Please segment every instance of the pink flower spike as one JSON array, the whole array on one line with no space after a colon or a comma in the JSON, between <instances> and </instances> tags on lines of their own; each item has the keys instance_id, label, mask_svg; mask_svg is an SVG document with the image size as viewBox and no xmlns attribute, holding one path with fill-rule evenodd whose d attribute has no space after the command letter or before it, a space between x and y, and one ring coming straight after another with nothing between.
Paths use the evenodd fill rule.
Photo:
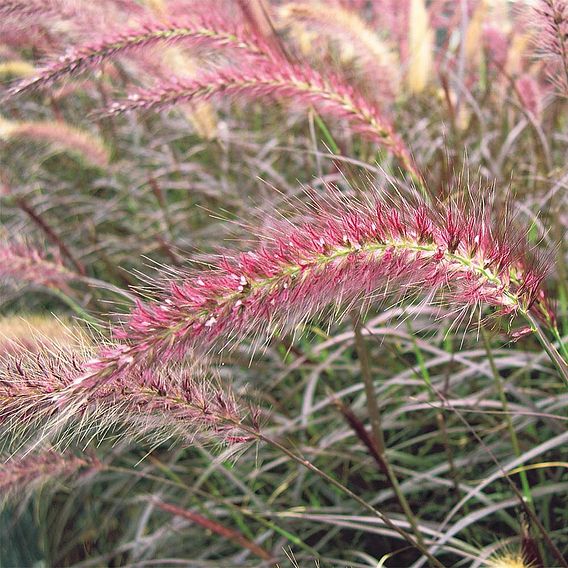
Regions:
<instances>
[{"instance_id":1,"label":"pink flower spike","mask_svg":"<svg viewBox=\"0 0 568 568\"><path fill-rule=\"evenodd\" d=\"M0 242L0 279L9 280L16 283L26 283L49 287L60 288L78 277L64 266L60 257L55 254L52 259L48 259L45 252L21 242Z\"/></svg>"},{"instance_id":2,"label":"pink flower spike","mask_svg":"<svg viewBox=\"0 0 568 568\"><path fill-rule=\"evenodd\" d=\"M212 50L223 49L233 50L240 55L247 55L257 57L267 57L267 52L263 43L260 39L248 37L243 31L227 24L221 16L215 17L196 16L192 18L179 19L174 21L151 21L117 34L102 38L98 41L73 48L56 60L49 63L35 76L17 83L9 92L8 96L17 96L34 89L47 87L60 80L98 67L107 59L158 44L165 45L182 42L186 45L194 47L206 47Z\"/></svg>"},{"instance_id":3,"label":"pink flower spike","mask_svg":"<svg viewBox=\"0 0 568 568\"><path fill-rule=\"evenodd\" d=\"M568 0L538 0L534 8L535 22L535 32L534 43L539 53L549 66L549 74L551 81L563 95L568 97Z\"/></svg>"},{"instance_id":4,"label":"pink flower spike","mask_svg":"<svg viewBox=\"0 0 568 568\"><path fill-rule=\"evenodd\" d=\"M282 223L280 231L274 229L256 250L224 256L216 269L204 271L181 282L172 282L159 302L139 305L132 313L126 325L114 335L121 345L99 355L88 382L94 386L120 376L131 369L183 359L193 352L203 352L222 348L229 342L250 335L272 335L315 316L321 317L326 308L347 310L353 304L381 301L387 296L399 300L427 295L453 306L473 309L484 303L502 314L523 314L537 305L542 309L545 304L541 286L546 273L542 265L528 259L526 242L507 220L500 219L498 226L490 218L485 205L467 206L455 200L435 208L403 200L387 203L376 196L374 202L360 203L336 195L310 211L306 221Z\"/></svg>"},{"instance_id":5,"label":"pink flower spike","mask_svg":"<svg viewBox=\"0 0 568 568\"><path fill-rule=\"evenodd\" d=\"M58 480L72 476L82 469L99 469L102 465L95 459L86 456L80 457L69 454L63 454L51 449L40 451L23 456L14 456L0 464L0 492L5 499L17 494L21 500L21 490L29 490L51 480Z\"/></svg>"},{"instance_id":6,"label":"pink flower spike","mask_svg":"<svg viewBox=\"0 0 568 568\"><path fill-rule=\"evenodd\" d=\"M121 374L114 372L113 381L106 381L104 388L92 390L90 379L95 377L99 382L110 367L104 363L104 350L97 359L92 357L93 352L77 355L73 349L51 343L40 355L22 349L0 360L0 423L3 435L7 435L12 443L36 437L39 430L43 439L56 440L64 436L66 441L81 437L86 429L93 435L93 429L121 428L137 439L160 433L166 438L174 436L188 442L197 437L201 440L225 443L249 439L248 433L239 426L248 423L250 429L256 429L256 411L250 412L220 380L194 367L186 369L162 366L158 369L139 369L134 371L129 356L121 363L130 371ZM113 350L107 349L107 356L127 351L124 345Z\"/></svg>"},{"instance_id":7,"label":"pink flower spike","mask_svg":"<svg viewBox=\"0 0 568 568\"><path fill-rule=\"evenodd\" d=\"M112 104L106 114L115 115L136 110L162 110L179 104L204 100L219 96L240 97L251 99L274 98L306 109L312 106L323 116L338 120L346 120L353 131L376 143L386 147L418 181L421 177L407 147L395 131L390 121L375 104L367 100L349 84L337 76L329 75L324 76L310 67L277 59L239 68L226 68L203 74L191 79L181 79L130 95L126 100Z\"/></svg>"}]
</instances>

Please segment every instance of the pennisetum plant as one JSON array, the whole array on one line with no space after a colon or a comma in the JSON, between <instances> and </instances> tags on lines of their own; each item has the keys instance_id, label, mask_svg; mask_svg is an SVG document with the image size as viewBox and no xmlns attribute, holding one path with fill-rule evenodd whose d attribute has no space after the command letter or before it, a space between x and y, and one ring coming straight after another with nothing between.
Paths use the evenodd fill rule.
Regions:
<instances>
[{"instance_id":1,"label":"pennisetum plant","mask_svg":"<svg viewBox=\"0 0 568 568\"><path fill-rule=\"evenodd\" d=\"M57 253L53 253L50 258L46 252L21 241L10 242L5 241L0 244L0 279L14 281L18 283L30 283L45 287L64 288L73 280L75 275L64 264L61 258Z\"/></svg>"},{"instance_id":2,"label":"pennisetum plant","mask_svg":"<svg viewBox=\"0 0 568 568\"><path fill-rule=\"evenodd\" d=\"M96 459L89 456L75 456L69 452L64 454L53 449L49 448L33 452L24 452L20 455L11 457L7 456L0 467L0 485L3 500L7 500L22 490L29 492L54 479L60 480L71 477L84 468L94 471L101 465Z\"/></svg>"},{"instance_id":3,"label":"pennisetum plant","mask_svg":"<svg viewBox=\"0 0 568 568\"><path fill-rule=\"evenodd\" d=\"M349 85L337 77L331 76L324 77L312 68L276 60L253 65L247 69L235 69L221 70L188 80L181 80L161 85L155 89L133 93L125 101L113 103L108 112L111 116L132 110L162 110L177 104L208 99L221 94L225 96L242 96L253 99L262 98L273 98L288 101L297 106L307 108L312 105L325 117L348 120L353 132L358 133L388 149L416 179L420 179L418 171L406 146L395 132L390 122L375 105L367 101Z\"/></svg>"},{"instance_id":4,"label":"pennisetum plant","mask_svg":"<svg viewBox=\"0 0 568 568\"><path fill-rule=\"evenodd\" d=\"M567 97L568 93L568 3L564 0L543 0L534 7L536 35L535 42L542 57L548 62L550 77L562 95Z\"/></svg>"},{"instance_id":5,"label":"pennisetum plant","mask_svg":"<svg viewBox=\"0 0 568 568\"><path fill-rule=\"evenodd\" d=\"M376 103L370 101L340 77L332 74L323 75L311 66L291 63L264 38L258 33L244 33L221 16L217 18L205 17L176 21L147 22L129 31L71 50L56 61L47 64L35 75L19 82L8 91L9 98L40 88L45 88L60 80L100 66L105 60L158 44L182 43L203 48L209 51L224 49L231 58L239 58L239 64L199 74L194 79L160 80L158 87L130 94L127 100L114 102L106 112L111 116L131 110L142 109L160 110L176 104L208 99L217 95L235 96L239 95L254 98L270 97L283 100L305 108L312 105L326 117L348 120L352 130L387 148L416 181L423 181L406 145L396 133L389 119Z\"/></svg>"},{"instance_id":6,"label":"pennisetum plant","mask_svg":"<svg viewBox=\"0 0 568 568\"><path fill-rule=\"evenodd\" d=\"M492 307L497 315L523 317L535 326L538 319L555 330L554 317L542 288L547 265L532 256L522 234L506 218L492 219L487 202L476 203L475 195L430 206L419 200L387 199L369 194L364 202L343 198L330 188L328 199L316 201L298 221L288 220L262 237L262 244L256 249L236 254L225 253L216 266L169 284L159 301L141 304L131 313L125 326L114 333L121 346L105 350L90 364L93 370L78 379L85 384L103 382L132 368L183 359L191 352L216 352L246 336L275 335L322 313L331 306L331 314L347 313L354 307L390 299L396 301L425 298L430 302L448 304L455 312L456 321L469 320L486 305Z\"/></svg>"},{"instance_id":7,"label":"pennisetum plant","mask_svg":"<svg viewBox=\"0 0 568 568\"><path fill-rule=\"evenodd\" d=\"M180 43L194 47L202 45L210 50L226 49L234 51L240 55L252 57L267 57L266 48L263 49L260 39L247 37L242 30L234 27L220 17L216 18L199 17L185 20L157 21L151 20L129 30L112 35L98 41L70 49L65 55L45 65L32 77L21 81L11 89L10 96L16 96L35 89L46 88L57 82L70 76L74 77L85 72L94 70L107 60L123 55L136 54L136 50L153 47L157 44L170 45Z\"/></svg>"},{"instance_id":8,"label":"pennisetum plant","mask_svg":"<svg viewBox=\"0 0 568 568\"><path fill-rule=\"evenodd\" d=\"M71 126L62 121L28 122L7 121L0 117L0 139L7 141L16 141L27 140L36 144L46 142L54 147L69 151L80 156L88 163L103 168L108 165L109 157L109 152L102 141L96 137Z\"/></svg>"},{"instance_id":9,"label":"pennisetum plant","mask_svg":"<svg viewBox=\"0 0 568 568\"><path fill-rule=\"evenodd\" d=\"M249 414L251 431L258 429L258 413L253 408L249 411L244 403L242 408L229 390L197 368L181 369L175 367L131 373L121 381L117 381L93 394L82 396L72 390L77 377L83 370L78 348L72 349L67 345L52 343L49 350L38 354L22 352L15 355L9 353L2 358L2 381L0 385L0 398L2 402L0 421L11 433L12 439L26 442L35 429L43 428L42 438L52 439L56 436L64 440L79 439L89 433L93 435L111 428L122 428L124 433L131 437L142 437L162 431L168 436L181 435L189 441L200 435L204 439L208 436L219 441L234 443L248 441L248 436L241 433L238 426ZM83 357L88 353L89 347L85 346Z\"/></svg>"},{"instance_id":10,"label":"pennisetum plant","mask_svg":"<svg viewBox=\"0 0 568 568\"><path fill-rule=\"evenodd\" d=\"M566 87L568 10L565 0L543 0L511 11L483 2L414 1L340 2L133 0L22 2L0 0L0 77L20 77L5 88L0 126L2 189L0 261L0 321L0 489L8 506L28 507L23 491L52 484L53 492L39 492L34 508L47 565L143 565L192 561L196 566L279 565L288 546L306 562L332 566L545 566L547 561L566 567L565 509L558 496L565 493L566 402L558 376L568 384L566 265L562 237L566 222L566 123L564 92ZM200 104L218 104L213 128L191 128ZM28 311L28 304L51 314L22 323L16 314ZM484 182L474 188L467 176L473 171ZM36 153L46 143L65 152ZM225 245L228 225L233 225L234 245ZM69 311L83 321L66 324ZM223 213L212 223L210 211Z\"/></svg>"}]
</instances>

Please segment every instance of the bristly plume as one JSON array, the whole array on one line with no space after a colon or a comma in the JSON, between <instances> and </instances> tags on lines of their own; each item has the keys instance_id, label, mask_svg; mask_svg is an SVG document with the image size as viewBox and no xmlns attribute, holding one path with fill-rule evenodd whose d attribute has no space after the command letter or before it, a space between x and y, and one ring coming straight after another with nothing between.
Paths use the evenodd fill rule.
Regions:
<instances>
[{"instance_id":1,"label":"bristly plume","mask_svg":"<svg viewBox=\"0 0 568 568\"><path fill-rule=\"evenodd\" d=\"M17 496L21 501L21 492L33 490L51 480L59 480L70 477L87 468L93 470L99 469L102 465L95 458L84 455L80 457L72 454L62 454L50 448L20 456L16 455L6 459L1 459L0 468L0 492L3 501Z\"/></svg>"},{"instance_id":2,"label":"bristly plume","mask_svg":"<svg viewBox=\"0 0 568 568\"><path fill-rule=\"evenodd\" d=\"M0 140L15 140L22 139L34 143L48 143L55 147L78 155L86 161L102 168L108 165L110 157L108 149L99 137L86 131L74 127L62 121L9 121L0 116Z\"/></svg>"},{"instance_id":3,"label":"bristly plume","mask_svg":"<svg viewBox=\"0 0 568 568\"><path fill-rule=\"evenodd\" d=\"M147 369L134 371L94 392L84 391L81 380L86 369L95 366L94 350L85 345L80 353L76 348L52 343L39 355L23 350L0 359L0 430L11 444L27 445L31 442L40 443L46 438L53 443L67 444L84 436L104 438L106 431L119 431L139 440L177 438L189 443L197 436L200 440L232 444L248 441L250 437L238 426L245 423L254 430L257 426L257 412L240 403L231 391L216 378L195 367L182 369L165 365L158 369Z\"/></svg>"},{"instance_id":4,"label":"bristly plume","mask_svg":"<svg viewBox=\"0 0 568 568\"><path fill-rule=\"evenodd\" d=\"M515 82L515 88L521 103L525 109L527 111L536 119L540 118L542 107L542 100L543 96L538 83L536 79L528 73L523 73Z\"/></svg>"},{"instance_id":5,"label":"bristly plume","mask_svg":"<svg viewBox=\"0 0 568 568\"><path fill-rule=\"evenodd\" d=\"M406 77L408 86L411 92L416 93L422 92L426 87L430 77L433 64L434 44L434 30L430 27L429 14L424 0L410 0L408 43L409 47L409 63Z\"/></svg>"},{"instance_id":6,"label":"bristly plume","mask_svg":"<svg viewBox=\"0 0 568 568\"><path fill-rule=\"evenodd\" d=\"M509 52L509 45L510 41L505 32L500 27L489 25L483 26L481 41L482 39L482 44L488 64L493 68L498 71L505 69Z\"/></svg>"},{"instance_id":7,"label":"bristly plume","mask_svg":"<svg viewBox=\"0 0 568 568\"><path fill-rule=\"evenodd\" d=\"M352 305L392 298L396 300L426 296L431 302L435 298L457 309L456 323L483 305L493 306L498 314L525 314L530 310L543 317L553 317L546 305L541 287L546 272L541 262L531 261L525 236L514 228L508 219L491 220L490 207L484 205L481 196L472 197L468 207L463 199L450 201L435 207L403 200L387 201L376 195L364 203L336 196L330 188L326 203L317 205L301 222L288 221L264 237L264 242L256 250L224 256L214 269L203 271L183 281L171 283L159 302L138 305L126 325L114 334L122 345L100 353L83 380L87 383L104 383L136 368L185 358L193 351L205 352L252 334L269 336L318 315L327 307L348 310Z\"/></svg>"},{"instance_id":8,"label":"bristly plume","mask_svg":"<svg viewBox=\"0 0 568 568\"><path fill-rule=\"evenodd\" d=\"M73 7L69 0L7 0L3 0L0 4L0 29L4 30L14 26L23 25L28 25L33 22L37 22L39 17L44 20L50 18L56 19L73 14Z\"/></svg>"},{"instance_id":9,"label":"bristly plume","mask_svg":"<svg viewBox=\"0 0 568 568\"><path fill-rule=\"evenodd\" d=\"M372 83L373 94L377 100L392 98L397 94L400 80L398 73L399 64L395 53L387 43L379 37L378 31L374 30L355 12L341 7L322 3L288 2L281 7L279 14L284 21L299 22L317 30L322 35L340 44L340 48L345 47L354 53L353 62L362 67L365 74Z\"/></svg>"},{"instance_id":10,"label":"bristly plume","mask_svg":"<svg viewBox=\"0 0 568 568\"><path fill-rule=\"evenodd\" d=\"M47 65L34 76L18 83L8 92L8 96L15 96L37 88L45 88L64 78L77 75L84 71L96 69L105 61L113 57L158 44L164 45L183 42L185 46L205 47L211 50L225 49L233 50L241 57L245 55L263 57L268 57L270 52L260 39L245 35L242 29L234 29L226 24L222 18L193 17L182 20L150 22L112 36L103 38L96 42L73 48L53 62Z\"/></svg>"},{"instance_id":11,"label":"bristly plume","mask_svg":"<svg viewBox=\"0 0 568 568\"><path fill-rule=\"evenodd\" d=\"M24 283L47 287L62 288L78 276L65 267L59 255L53 252L49 259L47 253L22 242L5 242L0 242L0 280L7 280L17 284Z\"/></svg>"},{"instance_id":12,"label":"bristly plume","mask_svg":"<svg viewBox=\"0 0 568 568\"><path fill-rule=\"evenodd\" d=\"M350 85L337 76L324 76L315 70L304 65L288 63L284 61L266 61L243 69L230 68L207 73L188 80L183 79L130 95L127 100L114 103L109 110L109 114L114 115L135 110L160 110L182 103L209 99L215 96L241 96L249 99L274 98L306 109L313 105L324 117L348 121L353 131L387 148L416 179L422 179L407 147L396 133L391 123L376 105L368 101Z\"/></svg>"},{"instance_id":13,"label":"bristly plume","mask_svg":"<svg viewBox=\"0 0 568 568\"><path fill-rule=\"evenodd\" d=\"M568 97L568 0L539 0L534 9L536 16L536 33L534 41L541 56L548 61L551 67L549 75L552 82L564 96Z\"/></svg>"}]
</instances>

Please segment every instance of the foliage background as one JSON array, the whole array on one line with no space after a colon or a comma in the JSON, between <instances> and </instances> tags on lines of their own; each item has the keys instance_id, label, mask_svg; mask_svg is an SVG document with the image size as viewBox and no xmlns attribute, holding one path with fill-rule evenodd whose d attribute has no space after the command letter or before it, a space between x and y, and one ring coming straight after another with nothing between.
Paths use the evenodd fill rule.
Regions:
<instances>
[{"instance_id":1,"label":"foliage background","mask_svg":"<svg viewBox=\"0 0 568 568\"><path fill-rule=\"evenodd\" d=\"M296 2L195 1L11 2L0 0L0 77L6 86L0 119L1 211L0 276L2 280L0 348L5 362L64 349L80 353L101 342L126 319L134 297L157 300L166 283L206 269L222 250L252 249L278 219L296 219L314 194L326 200L331 188L349 200L374 194L412 196L425 189L441 204L451 195L471 195L474 201L488 201L496 216L507 206L528 238L528 246L550 266L545 286L558 321L559 337L549 339L561 351L568 327L566 263L567 47L568 9L562 0L540 1L535 8L519 2L374 1ZM344 305L339 319L313 318L259 346L244 337L207 361L219 378L213 388L231 387L238 399L259 407L262 431L325 471L411 533L412 527L399 498L407 502L419 532L444 566L506 566L490 555L508 550L525 553L524 565L559 566L558 555L568 555L566 385L534 334L523 335L520 321L505 316L477 325L491 310L456 314L450 305L402 302L370 304L357 325ZM137 439L110 417L76 436L66 433L50 441L63 456L91 456L80 472L48 469L15 484L11 465L27 463L12 419L2 421L7 431L0 488L11 497L2 515L1 566L255 566L259 565L420 566L425 558L382 522L334 487L266 442L232 444L161 427ZM227 92L233 77L257 77L263 68L238 42L250 44L261 53L285 52L285 61L311 70L300 87L275 87L282 77L267 63L274 85ZM393 485L352 424L370 426L358 333L368 357L388 460L400 487ZM222 85L219 96L193 95L176 105L118 115L112 104L139 104L127 94L150 88L161 97L175 75L174 90L193 81ZM362 106L369 105L394 129L385 138L362 130L357 117L326 102L326 92L346 93ZM62 54L84 62L54 77L48 71ZM155 35L127 50L133 31ZM535 517L527 516L512 485L524 496ZM273 560L260 559L249 543L258 544ZM181 30L201 30L199 37L177 38ZM156 30L170 30L175 37L156 39ZM177 513L159 507L156 500L176 505ZM219 531L221 526L237 532L242 541Z\"/></svg>"}]
</instances>

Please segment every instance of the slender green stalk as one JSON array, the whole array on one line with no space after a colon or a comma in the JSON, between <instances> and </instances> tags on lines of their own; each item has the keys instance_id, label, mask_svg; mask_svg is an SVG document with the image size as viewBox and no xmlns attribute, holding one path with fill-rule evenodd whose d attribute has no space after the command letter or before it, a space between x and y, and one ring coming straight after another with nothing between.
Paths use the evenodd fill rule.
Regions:
<instances>
[{"instance_id":1,"label":"slender green stalk","mask_svg":"<svg viewBox=\"0 0 568 568\"><path fill-rule=\"evenodd\" d=\"M90 314L77 302L73 299L61 291L55 288L49 288L50 293L58 298L66 304L79 316L86 322L93 326L95 328L99 330L105 329L105 327L99 322Z\"/></svg>"},{"instance_id":2,"label":"slender green stalk","mask_svg":"<svg viewBox=\"0 0 568 568\"><path fill-rule=\"evenodd\" d=\"M358 314L353 317L353 325L355 345L360 365L367 403L367 409L369 414L372 432L380 454L384 454L385 450L385 446L384 437L381 425L381 420L378 402L375 395L374 384L370 368L370 362L367 347L361 329L360 315Z\"/></svg>"},{"instance_id":3,"label":"slender green stalk","mask_svg":"<svg viewBox=\"0 0 568 568\"><path fill-rule=\"evenodd\" d=\"M420 370L421 379L422 378L426 384L431 394L432 388L432 384L429 372L425 364L425 361L422 352L417 343L414 331L410 322L410 320L407 320L407 326L409 334L412 344L414 353L416 357L418 366Z\"/></svg>"},{"instance_id":4,"label":"slender green stalk","mask_svg":"<svg viewBox=\"0 0 568 568\"><path fill-rule=\"evenodd\" d=\"M379 518L386 526L395 531L407 542L426 556L431 564L438 568L444 568L443 564L439 561L428 551L424 545L419 542L410 534L403 529L399 527L383 513L368 503L336 479L317 467L310 461L299 456L275 440L254 429L238 424L239 427L258 439L270 445L284 454L295 462L309 470L331 485L335 487L360 505L366 510Z\"/></svg>"},{"instance_id":5,"label":"slender green stalk","mask_svg":"<svg viewBox=\"0 0 568 568\"><path fill-rule=\"evenodd\" d=\"M324 121L317 112L313 111L315 121L318 126L322 132L325 139L331 151L335 154L341 154L340 149Z\"/></svg>"},{"instance_id":6,"label":"slender green stalk","mask_svg":"<svg viewBox=\"0 0 568 568\"><path fill-rule=\"evenodd\" d=\"M460 496L459 478L459 474L455 467L452 450L447 431L445 416L441 410L436 415L436 420L446 455L448 459L448 464L454 490L457 496ZM416 376L423 379L428 388L428 392L429 400L432 400L432 395L436 396L432 385L432 381L421 350L416 340L416 336L412 327L410 320L407 320L407 327L420 372L420 375L417 370L413 369ZM470 532L468 527L466 532Z\"/></svg>"},{"instance_id":7,"label":"slender green stalk","mask_svg":"<svg viewBox=\"0 0 568 568\"><path fill-rule=\"evenodd\" d=\"M543 331L539 323L536 319L530 312L526 312L524 315L527 320L531 325L532 330L536 335L540 343L556 366L567 386L568 386L568 365L559 353L553 343L551 342ZM550 328L560 342L561 349L564 351L563 343L558 331L554 326Z\"/></svg>"},{"instance_id":8,"label":"slender green stalk","mask_svg":"<svg viewBox=\"0 0 568 568\"><path fill-rule=\"evenodd\" d=\"M501 376L496 366L491 347L487 332L482 328L482 334L489 362L500 399L502 404L513 449L516 456L520 457L521 453L518 440L509 411L508 403L502 382ZM521 483L525 500L532 508L533 504L533 498L528 478L525 471L521 469L520 474Z\"/></svg>"},{"instance_id":9,"label":"slender green stalk","mask_svg":"<svg viewBox=\"0 0 568 568\"><path fill-rule=\"evenodd\" d=\"M556 340L558 341L560 350L564 359L564 361L568 361L568 349L563 339L560 334L558 327L555 325L551 327L551 330Z\"/></svg>"},{"instance_id":10,"label":"slender green stalk","mask_svg":"<svg viewBox=\"0 0 568 568\"><path fill-rule=\"evenodd\" d=\"M361 317L359 313L353 316L353 325L356 351L358 355L363 380L367 403L367 407L371 423L371 428L376 445L380 460L397 499L410 525L418 543L424 547L424 541L417 524L416 518L401 488L395 473L387 457L384 436L381 424L381 419L378 401L376 397L370 364L367 346L361 330Z\"/></svg>"}]
</instances>

